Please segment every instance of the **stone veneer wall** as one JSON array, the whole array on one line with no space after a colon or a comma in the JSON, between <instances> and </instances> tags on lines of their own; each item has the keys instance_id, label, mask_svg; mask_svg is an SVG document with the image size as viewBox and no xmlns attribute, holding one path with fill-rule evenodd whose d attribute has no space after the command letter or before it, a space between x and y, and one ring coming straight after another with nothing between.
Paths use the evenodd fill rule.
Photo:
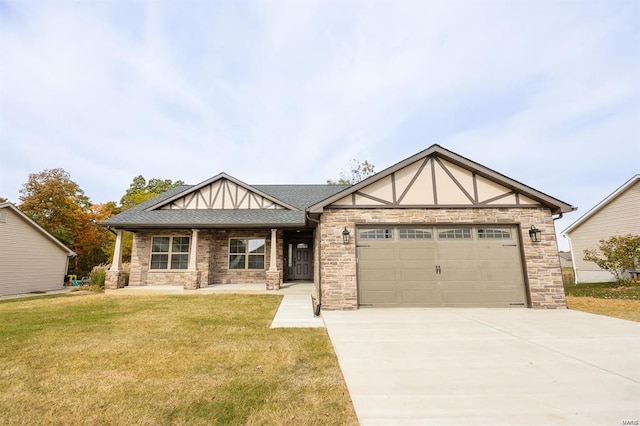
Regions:
<instances>
[{"instance_id":1,"label":"stone veneer wall","mask_svg":"<svg viewBox=\"0 0 640 426\"><path fill-rule=\"evenodd\" d=\"M319 227L320 237L320 277L323 309L333 310L358 309L357 290L356 237L355 233L356 225L369 224L520 224L526 278L532 308L565 308L566 304L553 220L549 208L470 208L468 209L328 209L323 213ZM532 243L528 233L532 224L542 231L542 242ZM342 231L346 227L351 231L352 237L350 243L346 245L342 243Z\"/></svg>"},{"instance_id":2,"label":"stone veneer wall","mask_svg":"<svg viewBox=\"0 0 640 426\"><path fill-rule=\"evenodd\" d=\"M223 284L266 283L266 272L270 267L270 245L271 232L268 228L267 230L218 230L210 231L208 236L213 257L210 272L210 284ZM229 260L228 250L229 250L229 238L263 238L266 240L265 253L265 270L229 270L228 266ZM279 282L282 283L284 260L283 231L279 230L277 233L277 267L280 274Z\"/></svg>"},{"instance_id":3,"label":"stone veneer wall","mask_svg":"<svg viewBox=\"0 0 640 426\"><path fill-rule=\"evenodd\" d=\"M198 274L196 278L194 271L182 270L150 270L151 242L153 236L192 236L191 230L154 230L149 231L138 231L134 235L129 286L160 285L184 285L193 288L193 280L197 279L197 284L201 287L213 284L240 283L266 283L266 271L270 265L270 230L200 230L198 234L198 242L196 266ZM247 238L265 238L266 242L265 253L265 270L228 270L228 253L229 241L230 237ZM283 231L277 231L277 259L281 284L284 261Z\"/></svg>"}]
</instances>

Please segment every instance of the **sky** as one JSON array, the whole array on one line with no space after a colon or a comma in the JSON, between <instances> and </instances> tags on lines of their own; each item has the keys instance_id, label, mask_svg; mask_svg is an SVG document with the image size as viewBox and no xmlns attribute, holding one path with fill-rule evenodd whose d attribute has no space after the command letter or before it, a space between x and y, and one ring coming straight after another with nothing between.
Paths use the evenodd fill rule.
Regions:
<instances>
[{"instance_id":1,"label":"sky","mask_svg":"<svg viewBox=\"0 0 640 426\"><path fill-rule=\"evenodd\" d=\"M337 178L353 159L368 160L379 171L436 144L579 208L555 223L558 233L640 171L640 2L636 0L603 0L281 1L130 1L0 1L0 196L19 204L19 192L30 174L61 166L95 203L120 200L135 176L179 180L194 185L223 171L249 184L318 183ZM569 249L565 238L559 237L559 249Z\"/></svg>"}]
</instances>

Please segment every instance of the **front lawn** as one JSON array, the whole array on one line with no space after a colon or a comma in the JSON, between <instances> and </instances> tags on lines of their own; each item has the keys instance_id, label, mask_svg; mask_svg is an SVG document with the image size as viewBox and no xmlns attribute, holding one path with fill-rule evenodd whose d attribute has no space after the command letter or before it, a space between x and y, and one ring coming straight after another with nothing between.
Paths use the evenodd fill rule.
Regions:
<instances>
[{"instance_id":1,"label":"front lawn","mask_svg":"<svg viewBox=\"0 0 640 426\"><path fill-rule=\"evenodd\" d=\"M640 284L623 285L613 282L601 283L565 284L565 292L569 309L572 309L629 320L640 322Z\"/></svg>"},{"instance_id":2,"label":"front lawn","mask_svg":"<svg viewBox=\"0 0 640 426\"><path fill-rule=\"evenodd\" d=\"M134 296L111 297L100 294L68 297L9 300L0 304L0 416L4 424L357 424L350 398L325 329L268 329L281 298L268 295Z\"/></svg>"},{"instance_id":3,"label":"front lawn","mask_svg":"<svg viewBox=\"0 0 640 426\"><path fill-rule=\"evenodd\" d=\"M589 297L608 299L640 300L640 284L621 285L615 282L606 282L602 283L564 284L565 292L566 296Z\"/></svg>"}]
</instances>

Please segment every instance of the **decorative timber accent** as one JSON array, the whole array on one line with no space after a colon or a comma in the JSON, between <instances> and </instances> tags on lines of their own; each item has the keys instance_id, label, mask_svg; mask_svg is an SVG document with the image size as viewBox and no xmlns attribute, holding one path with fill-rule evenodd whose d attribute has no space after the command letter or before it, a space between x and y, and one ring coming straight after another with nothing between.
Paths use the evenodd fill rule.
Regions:
<instances>
[{"instance_id":1,"label":"decorative timber accent","mask_svg":"<svg viewBox=\"0 0 640 426\"><path fill-rule=\"evenodd\" d=\"M282 205L264 195L258 193L250 190L250 187L230 179L224 178L220 178L205 185L195 189L183 196L175 199L160 207L160 209L220 209L224 210L245 209L287 209L289 206Z\"/></svg>"},{"instance_id":2,"label":"decorative timber accent","mask_svg":"<svg viewBox=\"0 0 640 426\"><path fill-rule=\"evenodd\" d=\"M438 207L538 207L540 203L515 190L508 188L473 171L462 167L437 156L429 156L420 159L348 195L331 203L330 208L366 207L368 208L401 207L405 208L431 206Z\"/></svg>"}]
</instances>

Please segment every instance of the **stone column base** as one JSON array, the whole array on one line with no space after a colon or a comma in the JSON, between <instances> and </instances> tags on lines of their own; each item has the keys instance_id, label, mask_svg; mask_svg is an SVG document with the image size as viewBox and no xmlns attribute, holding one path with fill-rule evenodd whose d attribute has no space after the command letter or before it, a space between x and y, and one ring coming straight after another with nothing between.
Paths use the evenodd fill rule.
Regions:
<instances>
[{"instance_id":1,"label":"stone column base","mask_svg":"<svg viewBox=\"0 0 640 426\"><path fill-rule=\"evenodd\" d=\"M194 271L187 274L184 275L186 275L184 279L184 289L187 290L194 290L199 288L200 286L200 277L201 273L198 271Z\"/></svg>"},{"instance_id":2,"label":"stone column base","mask_svg":"<svg viewBox=\"0 0 640 426\"><path fill-rule=\"evenodd\" d=\"M115 271L108 270L106 273L105 284L105 289L115 289L124 287L126 282L126 272L121 270Z\"/></svg>"},{"instance_id":3,"label":"stone column base","mask_svg":"<svg viewBox=\"0 0 640 426\"><path fill-rule=\"evenodd\" d=\"M280 272L278 271L267 271L266 274L266 289L269 290L279 290L280 288L281 281L280 276Z\"/></svg>"}]
</instances>

